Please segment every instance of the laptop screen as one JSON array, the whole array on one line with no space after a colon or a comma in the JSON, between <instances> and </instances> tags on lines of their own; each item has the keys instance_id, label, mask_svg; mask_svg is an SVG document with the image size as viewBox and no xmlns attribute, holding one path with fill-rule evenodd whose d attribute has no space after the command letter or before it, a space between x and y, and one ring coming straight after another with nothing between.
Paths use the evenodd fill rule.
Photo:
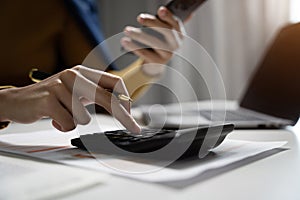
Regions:
<instances>
[{"instance_id":1,"label":"laptop screen","mask_svg":"<svg viewBox=\"0 0 300 200\"><path fill-rule=\"evenodd\" d=\"M288 26L281 30L266 53L266 54L253 77L241 102L241 107L254 110L274 116L292 120L296 123L300 115L300 23Z\"/></svg>"}]
</instances>

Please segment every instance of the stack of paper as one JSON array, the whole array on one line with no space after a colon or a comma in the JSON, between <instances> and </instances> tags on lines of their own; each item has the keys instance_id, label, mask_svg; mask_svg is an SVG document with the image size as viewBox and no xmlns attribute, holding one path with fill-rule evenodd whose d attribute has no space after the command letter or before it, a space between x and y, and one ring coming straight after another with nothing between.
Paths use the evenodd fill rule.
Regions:
<instances>
[{"instance_id":1,"label":"stack of paper","mask_svg":"<svg viewBox=\"0 0 300 200\"><path fill-rule=\"evenodd\" d=\"M260 154L283 146L287 142L251 142L243 141L225 140L221 146L213 150L214 154L202 160L198 159L181 161L163 166L158 163L153 162L136 158L120 158L116 156L100 155L92 155L84 151L74 148L70 144L70 140L78 135L75 131L68 134L63 134L54 130L49 131L42 131L30 133L9 134L0 136L0 149L3 151L11 152L58 162L70 165L77 166L123 176L149 182L157 182L159 183L189 180L198 176L205 172L224 168L225 167L242 161L248 158L252 158Z\"/></svg>"}]
</instances>

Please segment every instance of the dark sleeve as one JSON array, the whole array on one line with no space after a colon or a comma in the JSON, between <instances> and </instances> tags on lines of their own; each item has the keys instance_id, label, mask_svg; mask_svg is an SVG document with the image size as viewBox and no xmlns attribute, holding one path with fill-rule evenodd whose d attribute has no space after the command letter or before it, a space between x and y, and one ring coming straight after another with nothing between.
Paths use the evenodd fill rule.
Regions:
<instances>
[{"instance_id":1,"label":"dark sleeve","mask_svg":"<svg viewBox=\"0 0 300 200\"><path fill-rule=\"evenodd\" d=\"M94 48L98 46L104 39L103 34L101 30L100 21L98 15L97 6L93 0L64 0L68 17L63 31L61 34L60 41L61 56L65 65L70 66L81 64L84 60ZM97 48L99 62L101 62L103 66L108 66L106 70L117 70L113 63L109 56L108 50L105 46L101 45L101 48Z\"/></svg>"}]
</instances>

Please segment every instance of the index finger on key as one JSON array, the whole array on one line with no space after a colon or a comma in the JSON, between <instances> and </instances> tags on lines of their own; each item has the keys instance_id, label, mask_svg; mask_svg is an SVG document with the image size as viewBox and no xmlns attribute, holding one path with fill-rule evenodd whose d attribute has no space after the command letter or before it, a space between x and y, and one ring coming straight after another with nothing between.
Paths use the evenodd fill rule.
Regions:
<instances>
[{"instance_id":1,"label":"index finger on key","mask_svg":"<svg viewBox=\"0 0 300 200\"><path fill-rule=\"evenodd\" d=\"M130 98L129 94L126 88L124 81L119 77L115 75L111 74L101 71L93 69L88 68L83 66L78 66L74 68L77 70L85 77L96 84L114 94L122 95L126 96ZM131 101L125 101L119 98L118 98L127 111L130 113L131 103Z\"/></svg>"}]
</instances>

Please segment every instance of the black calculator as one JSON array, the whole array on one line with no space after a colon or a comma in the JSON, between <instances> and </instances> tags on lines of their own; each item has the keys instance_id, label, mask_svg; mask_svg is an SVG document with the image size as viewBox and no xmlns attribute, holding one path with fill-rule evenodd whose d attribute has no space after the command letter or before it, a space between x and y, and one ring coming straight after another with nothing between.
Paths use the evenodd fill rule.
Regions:
<instances>
[{"instance_id":1,"label":"black calculator","mask_svg":"<svg viewBox=\"0 0 300 200\"><path fill-rule=\"evenodd\" d=\"M82 135L78 138L75 138L70 141L72 145L84 150L87 150L92 153L110 154L114 155L135 156L147 157L157 159L174 159L172 158L180 159L198 155L200 150L209 151L218 146L223 142L225 138L234 128L234 124L225 124L221 125L216 125L210 126L176 130L166 129L143 129L139 135L128 132L127 130L119 130L96 133L92 134Z\"/></svg>"}]
</instances>

